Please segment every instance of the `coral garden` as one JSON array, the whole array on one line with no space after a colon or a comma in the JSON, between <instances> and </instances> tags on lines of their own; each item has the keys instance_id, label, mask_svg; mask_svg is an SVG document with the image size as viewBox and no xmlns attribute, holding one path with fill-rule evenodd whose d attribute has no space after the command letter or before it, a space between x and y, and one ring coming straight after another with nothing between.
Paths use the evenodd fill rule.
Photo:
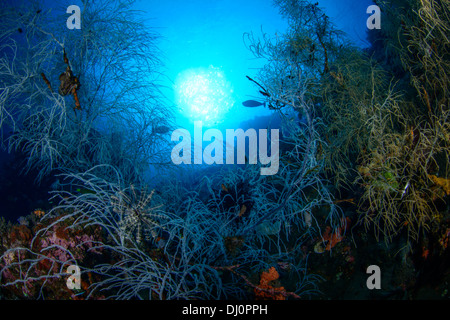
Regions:
<instances>
[{"instance_id":1,"label":"coral garden","mask_svg":"<svg viewBox=\"0 0 450 320\"><path fill-rule=\"evenodd\" d=\"M156 47L158 36L145 27L129 1L102 1L83 1L83 29L74 34L55 22L42 6L10 7L0 4L0 118L2 147L21 155L26 170L42 183L54 176L48 201L14 223L0 219L0 298L5 299L240 299L390 299L449 298L450 266L450 179L449 152L450 142L449 57L450 5L449 1L408 0L375 1L382 11L383 28L367 33L372 46L364 50L353 46L316 4L300 0L274 0L289 27L284 35L244 34L245 44L254 55L267 61L263 69L248 76L270 108L283 119L278 174L271 176L260 175L260 164L193 168L169 164L171 146L163 134L174 127L171 109L158 90L162 54ZM382 290L367 290L367 266L378 265L383 271ZM71 290L67 284L71 264L81 270L79 287Z\"/></svg>"}]
</instances>

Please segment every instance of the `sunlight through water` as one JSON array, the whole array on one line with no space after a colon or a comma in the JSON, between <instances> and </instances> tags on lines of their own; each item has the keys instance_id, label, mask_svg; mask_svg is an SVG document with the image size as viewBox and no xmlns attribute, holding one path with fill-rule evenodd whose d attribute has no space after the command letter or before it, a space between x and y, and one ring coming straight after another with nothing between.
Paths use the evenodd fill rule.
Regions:
<instances>
[{"instance_id":1,"label":"sunlight through water","mask_svg":"<svg viewBox=\"0 0 450 320\"><path fill-rule=\"evenodd\" d=\"M208 126L216 124L221 122L232 107L234 103L232 86L226 79L223 71L219 68L210 65L208 68L194 68L188 69L180 73L176 79L175 88L178 106L181 112L192 121L202 121L204 125Z\"/></svg>"}]
</instances>

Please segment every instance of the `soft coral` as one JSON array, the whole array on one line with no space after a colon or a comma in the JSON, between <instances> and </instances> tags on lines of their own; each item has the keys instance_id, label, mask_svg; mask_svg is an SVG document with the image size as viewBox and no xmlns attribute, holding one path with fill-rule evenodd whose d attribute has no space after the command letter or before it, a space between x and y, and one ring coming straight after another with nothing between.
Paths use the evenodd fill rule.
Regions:
<instances>
[{"instance_id":1,"label":"soft coral","mask_svg":"<svg viewBox=\"0 0 450 320\"><path fill-rule=\"evenodd\" d=\"M254 288L256 299L264 300L268 299L279 300L286 300L285 292L286 294L284 287L275 287L270 284L269 283L279 278L279 275L275 268L276 267L272 267L266 272L262 272L259 285Z\"/></svg>"}]
</instances>

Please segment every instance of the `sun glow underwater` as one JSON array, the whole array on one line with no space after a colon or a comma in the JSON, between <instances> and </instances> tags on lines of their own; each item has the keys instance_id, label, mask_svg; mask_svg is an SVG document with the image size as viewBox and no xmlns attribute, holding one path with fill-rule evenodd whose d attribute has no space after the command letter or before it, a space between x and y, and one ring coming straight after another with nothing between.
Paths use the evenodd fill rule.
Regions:
<instances>
[{"instance_id":1,"label":"sun glow underwater","mask_svg":"<svg viewBox=\"0 0 450 320\"><path fill-rule=\"evenodd\" d=\"M226 80L224 72L219 68L210 65L208 68L191 68L181 72L177 77L175 85L176 100L181 113L191 121L201 121L206 126L214 125L222 122L225 116L233 106L235 102L233 98L233 89L231 83Z\"/></svg>"},{"instance_id":2,"label":"sun glow underwater","mask_svg":"<svg viewBox=\"0 0 450 320\"><path fill-rule=\"evenodd\" d=\"M219 129L209 128L203 134L203 126L207 128L222 123L234 104L232 84L227 80L224 73L220 68L210 66L206 68L193 68L185 70L178 75L175 85L176 99L181 113L194 123L193 139L190 130L180 128L172 132L171 141L180 141L173 149L171 155L172 162L177 165L182 164L250 164L254 165L258 163L269 166L260 169L262 175L272 175L278 173L279 159L279 134L278 129L271 129L269 135L266 128L258 131L251 129L226 129L225 137ZM248 140L248 152L246 152L246 140ZM203 142L210 142L207 146L203 147ZM269 149L267 144L270 140Z\"/></svg>"}]
</instances>

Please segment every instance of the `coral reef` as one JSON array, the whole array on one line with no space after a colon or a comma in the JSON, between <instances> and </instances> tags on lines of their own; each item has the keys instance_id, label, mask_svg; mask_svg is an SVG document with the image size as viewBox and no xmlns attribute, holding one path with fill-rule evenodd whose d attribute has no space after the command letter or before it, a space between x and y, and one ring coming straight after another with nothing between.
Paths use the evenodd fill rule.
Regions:
<instances>
[{"instance_id":1,"label":"coral reef","mask_svg":"<svg viewBox=\"0 0 450 320\"><path fill-rule=\"evenodd\" d=\"M348 284L364 266L372 264L374 254L384 269L387 297L411 298L418 294L417 284L434 275L433 268L448 269L450 218L449 214L450 132L448 89L449 2L442 1L393 0L379 3L388 21L371 48L365 52L351 45L318 6L305 1L275 0L281 14L289 22L286 34L276 36L245 34L245 44L255 57L265 59L265 66L247 79L257 88L266 106L281 117L280 157L278 175L261 176L259 164L195 169L163 165L168 145L162 136L171 128L170 109L162 103L156 81L159 52L153 46L157 36L147 31L131 10L131 1L84 3L84 26L79 36L67 35L38 11L8 8L0 13L0 52L0 76L5 86L0 97L0 117L2 144L25 155L28 167L39 170L38 179L58 173L49 208L35 210L14 224L0 220L0 280L2 296L13 299L298 299L316 294L321 285ZM81 288L73 290L66 285L68 266L80 266ZM155 173L151 187L147 186L144 171L154 164ZM113 26L116 32L103 32ZM8 137L4 128L14 131Z\"/></svg>"},{"instance_id":2,"label":"coral reef","mask_svg":"<svg viewBox=\"0 0 450 320\"><path fill-rule=\"evenodd\" d=\"M284 287L274 287L269 283L271 283L279 278L279 275L275 268L276 267L272 267L266 272L262 272L259 284L255 289L255 295L257 300L263 300L267 299L274 300L286 300L285 296L281 292L285 291Z\"/></svg>"},{"instance_id":3,"label":"coral reef","mask_svg":"<svg viewBox=\"0 0 450 320\"><path fill-rule=\"evenodd\" d=\"M386 23L381 30L374 32L379 36L372 48L371 56L352 46L332 24L319 7L304 1L276 1L281 13L289 22L288 33L272 42L266 34L259 46L253 35L249 36L249 49L259 56L268 56L269 61L277 61L276 68L266 68L259 83L268 88L265 92L270 103L285 110L290 104L296 106L302 100L310 99L312 105L306 115L321 121L323 125L314 127L319 136L315 139L317 160L323 162L318 171L333 181L339 194L362 193L358 205L361 223L374 230L376 237L389 241L398 235L405 233L410 240L415 241L434 224L434 212L444 207L446 193L439 192L430 177L438 173L441 184L448 179L449 171L448 153L449 147L448 96L445 92L448 85L448 77L442 73L448 63L448 39L445 34L448 29L448 3L407 0L380 2ZM285 56L290 58L284 69L278 62ZM376 50L382 40L383 54ZM271 89L282 87L280 93ZM289 75L289 79L284 79L281 74Z\"/></svg>"},{"instance_id":4,"label":"coral reef","mask_svg":"<svg viewBox=\"0 0 450 320\"><path fill-rule=\"evenodd\" d=\"M51 174L65 172L82 172L98 164L114 165L125 171L130 182L139 182L145 169L152 163L161 163L161 157L167 155L168 148L162 135L156 135L152 131L157 125L171 127L171 109L162 103L163 99L159 93L156 78L160 64L155 44L157 37L139 19L131 9L132 1L102 1L83 5L83 18L86 22L79 33L67 33L65 24L56 23L49 7L36 3L41 9L24 8L18 3L14 6L3 5L0 22L0 37L2 57L0 57L0 74L3 89L0 102L1 143L11 151L23 153L26 157L25 168L39 171L37 179L41 181ZM103 31L108 29L115 30L114 37ZM7 135L6 127L11 128L12 133ZM57 93L51 87L60 87ZM16 32L19 24L22 32ZM122 20L121 15L128 17Z\"/></svg>"},{"instance_id":5,"label":"coral reef","mask_svg":"<svg viewBox=\"0 0 450 320\"><path fill-rule=\"evenodd\" d=\"M74 220L57 217L42 219L29 227L24 225L12 225L2 233L2 243L0 265L1 284L8 289L6 296L10 297L32 299L74 299L78 299L87 295L88 287L83 279L83 287L79 292L69 291L65 281L67 268L72 264L82 263L86 259L102 254L102 249L96 245L102 238L101 229L83 225L73 228Z\"/></svg>"}]
</instances>

